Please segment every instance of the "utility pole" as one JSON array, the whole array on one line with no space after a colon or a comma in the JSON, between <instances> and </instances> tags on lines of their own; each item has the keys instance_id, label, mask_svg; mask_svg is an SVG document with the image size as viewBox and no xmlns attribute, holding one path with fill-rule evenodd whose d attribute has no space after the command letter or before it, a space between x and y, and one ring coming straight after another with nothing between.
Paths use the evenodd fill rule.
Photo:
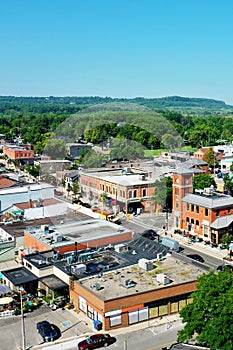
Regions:
<instances>
[{"instance_id":1,"label":"utility pole","mask_svg":"<svg viewBox=\"0 0 233 350\"><path fill-rule=\"evenodd\" d=\"M22 340L22 350L26 350L26 346L25 329L24 319L23 308L23 301L22 296L23 288L21 287L19 287L20 294L21 310L21 324Z\"/></svg>"}]
</instances>

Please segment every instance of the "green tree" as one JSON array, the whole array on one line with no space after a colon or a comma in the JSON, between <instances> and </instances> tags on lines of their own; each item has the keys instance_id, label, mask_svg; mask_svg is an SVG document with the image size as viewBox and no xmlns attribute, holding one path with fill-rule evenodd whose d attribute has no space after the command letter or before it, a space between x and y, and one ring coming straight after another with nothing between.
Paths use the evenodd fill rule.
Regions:
<instances>
[{"instance_id":1,"label":"green tree","mask_svg":"<svg viewBox=\"0 0 233 350\"><path fill-rule=\"evenodd\" d=\"M210 186L214 186L215 189L217 187L216 184L216 183L212 175L208 174L199 174L201 175L194 176L193 183L193 187L194 193L196 189L202 189L210 187Z\"/></svg>"},{"instance_id":2,"label":"green tree","mask_svg":"<svg viewBox=\"0 0 233 350\"><path fill-rule=\"evenodd\" d=\"M173 150L180 147L182 143L182 138L179 136L175 136L171 134L167 133L162 136L162 144L163 144L165 148L167 148L171 150Z\"/></svg>"},{"instance_id":3,"label":"green tree","mask_svg":"<svg viewBox=\"0 0 233 350\"><path fill-rule=\"evenodd\" d=\"M222 245L223 246L227 249L229 249L229 245L233 240L233 235L228 233L224 234L220 240L220 241Z\"/></svg>"},{"instance_id":4,"label":"green tree","mask_svg":"<svg viewBox=\"0 0 233 350\"><path fill-rule=\"evenodd\" d=\"M95 150L91 150L87 153L86 153L85 157L83 157L82 161L82 165L89 168L97 168L102 166L102 164L106 162L107 158L106 156L99 152L93 151Z\"/></svg>"},{"instance_id":5,"label":"green tree","mask_svg":"<svg viewBox=\"0 0 233 350\"><path fill-rule=\"evenodd\" d=\"M226 174L223 179L224 183L224 187L228 192L231 196L233 192L233 182L232 177L228 174Z\"/></svg>"},{"instance_id":6,"label":"green tree","mask_svg":"<svg viewBox=\"0 0 233 350\"><path fill-rule=\"evenodd\" d=\"M205 152L203 156L203 161L207 162L210 167L214 166L214 165L216 162L216 158L215 153L213 149L214 148L208 148Z\"/></svg>"},{"instance_id":7,"label":"green tree","mask_svg":"<svg viewBox=\"0 0 233 350\"><path fill-rule=\"evenodd\" d=\"M58 159L65 159L66 153L66 142L60 139L52 138L48 140L44 150L45 154L51 157L51 159L55 160Z\"/></svg>"},{"instance_id":8,"label":"green tree","mask_svg":"<svg viewBox=\"0 0 233 350\"><path fill-rule=\"evenodd\" d=\"M213 350L226 350L233 349L233 325L232 321L233 309L232 297L233 293L233 279L230 269L226 269L216 274L212 269L208 274L204 274L198 277L196 290L192 295L193 301L181 310L180 315L185 326L182 330L178 332L178 341L185 342L194 339L200 344L204 343Z\"/></svg>"},{"instance_id":9,"label":"green tree","mask_svg":"<svg viewBox=\"0 0 233 350\"><path fill-rule=\"evenodd\" d=\"M75 198L76 198L77 195L79 191L79 185L78 181L74 181L71 187L71 191L72 191Z\"/></svg>"},{"instance_id":10,"label":"green tree","mask_svg":"<svg viewBox=\"0 0 233 350\"><path fill-rule=\"evenodd\" d=\"M165 208L172 208L172 178L170 177L166 177L159 180L156 180L154 184L155 186L154 194L153 199L154 204L159 205L160 205Z\"/></svg>"}]
</instances>

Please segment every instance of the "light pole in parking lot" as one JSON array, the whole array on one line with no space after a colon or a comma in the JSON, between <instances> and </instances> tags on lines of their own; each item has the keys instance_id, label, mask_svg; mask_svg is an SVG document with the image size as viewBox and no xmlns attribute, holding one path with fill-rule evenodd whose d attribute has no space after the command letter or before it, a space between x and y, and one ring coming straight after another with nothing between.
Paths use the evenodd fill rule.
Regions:
<instances>
[{"instance_id":1,"label":"light pole in parking lot","mask_svg":"<svg viewBox=\"0 0 233 350\"><path fill-rule=\"evenodd\" d=\"M26 350L26 346L25 329L24 319L23 308L23 301L22 296L23 288L21 287L19 287L20 296L21 310L21 324L22 340L22 350Z\"/></svg>"}]
</instances>

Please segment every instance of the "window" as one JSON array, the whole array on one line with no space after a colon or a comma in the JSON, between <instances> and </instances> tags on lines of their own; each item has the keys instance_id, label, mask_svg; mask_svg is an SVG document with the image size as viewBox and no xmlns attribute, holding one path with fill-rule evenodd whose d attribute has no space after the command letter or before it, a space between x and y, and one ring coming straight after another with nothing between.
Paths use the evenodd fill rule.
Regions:
<instances>
[{"instance_id":1,"label":"window","mask_svg":"<svg viewBox=\"0 0 233 350\"><path fill-rule=\"evenodd\" d=\"M219 216L220 214L220 210L218 208L216 211L216 216Z\"/></svg>"},{"instance_id":2,"label":"window","mask_svg":"<svg viewBox=\"0 0 233 350\"><path fill-rule=\"evenodd\" d=\"M175 195L179 195L179 188L175 188Z\"/></svg>"},{"instance_id":3,"label":"window","mask_svg":"<svg viewBox=\"0 0 233 350\"><path fill-rule=\"evenodd\" d=\"M196 220L196 229L199 230L199 220Z\"/></svg>"},{"instance_id":4,"label":"window","mask_svg":"<svg viewBox=\"0 0 233 350\"><path fill-rule=\"evenodd\" d=\"M130 199L131 197L132 199L132 193L131 189L128 193Z\"/></svg>"},{"instance_id":5,"label":"window","mask_svg":"<svg viewBox=\"0 0 233 350\"><path fill-rule=\"evenodd\" d=\"M187 211L189 211L189 203L187 203Z\"/></svg>"},{"instance_id":6,"label":"window","mask_svg":"<svg viewBox=\"0 0 233 350\"><path fill-rule=\"evenodd\" d=\"M179 183L179 178L176 178L175 182L176 180L176 183Z\"/></svg>"},{"instance_id":7,"label":"window","mask_svg":"<svg viewBox=\"0 0 233 350\"><path fill-rule=\"evenodd\" d=\"M121 315L116 315L118 316L111 316L110 319L110 325L111 327L119 325L121 325L122 321L121 320Z\"/></svg>"},{"instance_id":8,"label":"window","mask_svg":"<svg viewBox=\"0 0 233 350\"><path fill-rule=\"evenodd\" d=\"M205 208L205 216L208 216L208 210L209 209Z\"/></svg>"},{"instance_id":9,"label":"window","mask_svg":"<svg viewBox=\"0 0 233 350\"><path fill-rule=\"evenodd\" d=\"M199 206L196 206L196 213L199 213Z\"/></svg>"},{"instance_id":10,"label":"window","mask_svg":"<svg viewBox=\"0 0 233 350\"><path fill-rule=\"evenodd\" d=\"M137 196L137 190L134 190L133 195L134 198L138 197Z\"/></svg>"},{"instance_id":11,"label":"window","mask_svg":"<svg viewBox=\"0 0 233 350\"><path fill-rule=\"evenodd\" d=\"M146 189L143 189L142 194L143 197L147 196L146 195Z\"/></svg>"},{"instance_id":12,"label":"window","mask_svg":"<svg viewBox=\"0 0 233 350\"><path fill-rule=\"evenodd\" d=\"M228 208L228 214L232 213L231 212L231 208L229 206Z\"/></svg>"},{"instance_id":13,"label":"window","mask_svg":"<svg viewBox=\"0 0 233 350\"><path fill-rule=\"evenodd\" d=\"M192 203L191 207L191 211L194 212L194 205Z\"/></svg>"}]
</instances>

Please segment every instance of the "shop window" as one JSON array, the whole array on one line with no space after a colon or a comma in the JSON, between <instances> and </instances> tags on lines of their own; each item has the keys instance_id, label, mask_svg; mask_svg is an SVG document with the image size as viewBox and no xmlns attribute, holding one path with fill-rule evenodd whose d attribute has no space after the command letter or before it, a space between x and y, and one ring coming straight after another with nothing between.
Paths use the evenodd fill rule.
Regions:
<instances>
[{"instance_id":1,"label":"shop window","mask_svg":"<svg viewBox=\"0 0 233 350\"><path fill-rule=\"evenodd\" d=\"M95 319L94 316L94 309L90 306L88 304L87 309L87 314L90 319L94 320Z\"/></svg>"},{"instance_id":2,"label":"shop window","mask_svg":"<svg viewBox=\"0 0 233 350\"><path fill-rule=\"evenodd\" d=\"M178 313L179 309L179 307L178 302L173 302L175 303L171 303L171 313Z\"/></svg>"},{"instance_id":3,"label":"shop window","mask_svg":"<svg viewBox=\"0 0 233 350\"><path fill-rule=\"evenodd\" d=\"M118 315L110 317L110 327L115 327L113 326L121 325L122 322L121 315Z\"/></svg>"},{"instance_id":4,"label":"shop window","mask_svg":"<svg viewBox=\"0 0 233 350\"><path fill-rule=\"evenodd\" d=\"M159 306L159 316L167 315L168 313L168 305L163 305Z\"/></svg>"},{"instance_id":5,"label":"shop window","mask_svg":"<svg viewBox=\"0 0 233 350\"><path fill-rule=\"evenodd\" d=\"M154 318L158 317L159 313L158 315L158 307L151 307L153 308L149 308L149 318Z\"/></svg>"}]
</instances>

